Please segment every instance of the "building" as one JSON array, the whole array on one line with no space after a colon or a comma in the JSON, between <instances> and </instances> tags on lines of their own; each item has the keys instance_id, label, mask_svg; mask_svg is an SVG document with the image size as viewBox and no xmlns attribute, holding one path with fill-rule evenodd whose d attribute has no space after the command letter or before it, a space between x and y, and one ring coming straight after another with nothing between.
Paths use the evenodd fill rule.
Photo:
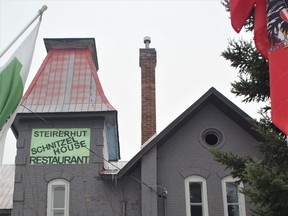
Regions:
<instances>
[{"instance_id":1,"label":"building","mask_svg":"<svg viewBox=\"0 0 288 216\"><path fill-rule=\"evenodd\" d=\"M13 165L1 165L0 168L0 215L3 216L10 216L11 214L12 209L13 205L13 198L14 178L14 172L15 166Z\"/></svg>"},{"instance_id":2,"label":"building","mask_svg":"<svg viewBox=\"0 0 288 216\"><path fill-rule=\"evenodd\" d=\"M155 83L156 49L149 48L150 38L146 37L145 41L146 47L140 50L140 64L142 76L142 148L123 168L119 166L120 152L118 138L117 112L105 96L97 74L98 64L95 40L90 38L76 39L44 39L48 54L22 100L22 105L12 127L14 133L17 138L17 154L15 162L15 178L12 216L32 216L41 215L54 216L111 215L133 216L140 215L167 216L202 215L206 216L251 215L250 206L244 196L239 193L239 187L231 177L229 171L213 160L210 149L218 149L234 152L241 155L259 155L254 145L260 138L251 128L250 117L212 87L206 93L161 132L156 135Z\"/></svg>"}]
</instances>

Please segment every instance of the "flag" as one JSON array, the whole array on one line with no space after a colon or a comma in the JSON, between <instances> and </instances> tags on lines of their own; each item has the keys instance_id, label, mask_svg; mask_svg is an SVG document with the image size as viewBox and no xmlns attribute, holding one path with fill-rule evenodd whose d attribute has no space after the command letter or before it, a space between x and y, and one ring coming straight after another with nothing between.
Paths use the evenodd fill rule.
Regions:
<instances>
[{"instance_id":1,"label":"flag","mask_svg":"<svg viewBox=\"0 0 288 216\"><path fill-rule=\"evenodd\" d=\"M266 1L264 0L256 0L255 14L254 19L254 39L255 45L258 50L262 55L264 57L267 59L269 58L269 45L268 41L267 22L266 3Z\"/></svg>"},{"instance_id":2,"label":"flag","mask_svg":"<svg viewBox=\"0 0 288 216\"><path fill-rule=\"evenodd\" d=\"M255 4L255 1L257 0L230 0L230 10L231 22L232 26L237 33L239 33L241 30L244 24L251 13L252 10Z\"/></svg>"},{"instance_id":3,"label":"flag","mask_svg":"<svg viewBox=\"0 0 288 216\"><path fill-rule=\"evenodd\" d=\"M32 59L37 36L40 24L40 19L39 21L32 31L20 45L4 66L0 70L0 164L2 164L6 135L9 129L13 122L16 115L17 109L22 97L25 84L29 71Z\"/></svg>"},{"instance_id":4,"label":"flag","mask_svg":"<svg viewBox=\"0 0 288 216\"><path fill-rule=\"evenodd\" d=\"M278 1L280 0L230 0L231 23L236 32L240 31L249 15L248 11L251 11L251 7L253 8L255 2L254 31L254 39L256 47L263 56L269 60L270 93L271 103L271 115L273 124L277 126L282 131L288 136L288 56L288 0Z\"/></svg>"},{"instance_id":5,"label":"flag","mask_svg":"<svg viewBox=\"0 0 288 216\"><path fill-rule=\"evenodd\" d=\"M287 135L288 135L288 71L288 10L287 8L288 0L282 1L275 0L267 1L267 23L269 46L269 61L270 83L271 112L272 122L282 131Z\"/></svg>"},{"instance_id":6,"label":"flag","mask_svg":"<svg viewBox=\"0 0 288 216\"><path fill-rule=\"evenodd\" d=\"M238 33L240 32L246 21L249 17L254 7L255 8L254 25L254 39L256 48L257 48L262 55L263 56L267 59L268 59L268 50L267 27L267 23L266 4L266 0L230 0L230 8L231 24L235 31Z\"/></svg>"}]
</instances>

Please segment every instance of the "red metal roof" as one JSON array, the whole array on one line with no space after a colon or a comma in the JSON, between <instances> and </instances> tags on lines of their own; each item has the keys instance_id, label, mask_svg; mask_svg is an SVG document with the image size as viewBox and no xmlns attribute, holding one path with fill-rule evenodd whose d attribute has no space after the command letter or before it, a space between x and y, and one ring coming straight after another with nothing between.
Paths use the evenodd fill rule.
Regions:
<instances>
[{"instance_id":1,"label":"red metal roof","mask_svg":"<svg viewBox=\"0 0 288 216\"><path fill-rule=\"evenodd\" d=\"M13 165L1 165L0 168L0 209L12 209L13 205L13 200L14 182L14 174L15 166Z\"/></svg>"},{"instance_id":2,"label":"red metal roof","mask_svg":"<svg viewBox=\"0 0 288 216\"><path fill-rule=\"evenodd\" d=\"M48 53L44 61L24 96L20 108L18 112L22 113L37 112L78 112L101 111L115 111L114 107L111 106L104 93L99 79L95 65L92 59L91 53L88 48L76 48L55 49L51 48Z\"/></svg>"}]
</instances>

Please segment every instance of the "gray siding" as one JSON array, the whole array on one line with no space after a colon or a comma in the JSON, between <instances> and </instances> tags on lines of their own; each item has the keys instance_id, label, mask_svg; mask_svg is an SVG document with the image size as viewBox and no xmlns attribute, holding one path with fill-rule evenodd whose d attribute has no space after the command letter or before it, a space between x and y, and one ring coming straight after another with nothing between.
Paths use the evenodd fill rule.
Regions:
<instances>
[{"instance_id":1,"label":"gray siding","mask_svg":"<svg viewBox=\"0 0 288 216\"><path fill-rule=\"evenodd\" d=\"M158 191L157 184L157 147L155 147L152 149L143 156L141 162L141 181L145 184L142 184L141 196L142 198L142 215L157 215L157 189Z\"/></svg>"},{"instance_id":2,"label":"gray siding","mask_svg":"<svg viewBox=\"0 0 288 216\"><path fill-rule=\"evenodd\" d=\"M97 154L90 153L90 163L81 165L29 165L29 153L31 138L31 128L48 128L52 126L40 120L24 120L19 123L18 128L19 136L17 142L16 170L15 181L15 187L13 209L13 215L18 216L41 216L46 215L47 197L47 188L48 182L56 178L63 178L70 182L70 216L113 215L117 216L122 215L123 211L126 211L127 215L140 215L140 184L129 177L124 177L118 181L110 180L103 180L99 174L103 167L103 138L104 118L97 117L91 118L70 118L64 119L50 118L49 121L54 127L61 128L76 128L87 127L91 128L91 150ZM137 178L141 178L139 169L134 171Z\"/></svg>"},{"instance_id":3,"label":"gray siding","mask_svg":"<svg viewBox=\"0 0 288 216\"><path fill-rule=\"evenodd\" d=\"M14 216L39 216L46 215L47 195L47 188L48 182L56 178L63 178L70 182L70 216L94 215L101 216L135 216L139 215L152 216L186 216L185 191L185 178L194 175L202 176L207 182L209 216L223 216L223 203L221 179L230 174L218 162L214 161L209 150L213 148L225 151L230 151L242 155L259 155L254 145L256 141L249 132L223 112L215 105L209 102L192 112L186 124L177 121L177 125L168 126L167 133L160 134L150 141L123 169L121 175L106 175L104 180L99 173L105 167L103 157L107 157L105 132L106 116L85 116L85 114L69 116L59 118L57 114L49 116L49 124L32 116L28 118L20 117L16 119L15 127L18 135L15 180L15 186L12 212ZM36 128L54 128L91 128L91 144L90 148L94 153L90 153L90 164L82 165L29 165L29 152L31 140L31 129ZM203 140L202 134L207 129L213 128L221 132L223 141L214 147L208 146ZM163 194L167 189L168 193L167 199L157 195ZM247 216L253 215L248 210L250 206L246 202ZM167 215L163 214L167 209Z\"/></svg>"},{"instance_id":4,"label":"gray siding","mask_svg":"<svg viewBox=\"0 0 288 216\"><path fill-rule=\"evenodd\" d=\"M241 155L258 155L257 151L253 146L256 140L247 133L237 124L233 120L229 118L212 104L207 104L197 115L192 118L179 130L175 133L158 148L158 184L168 189L167 208L167 216L173 215L182 216L186 215L184 181L186 177L193 175L199 175L203 177L207 180L207 187L208 199L209 215L216 216L224 216L221 179L229 174L221 165L213 160L211 153L209 151L210 147L201 142L201 132L207 128L216 128L222 132L224 140L222 144L214 147L226 151L236 152ZM247 216L252 215L247 212Z\"/></svg>"}]
</instances>

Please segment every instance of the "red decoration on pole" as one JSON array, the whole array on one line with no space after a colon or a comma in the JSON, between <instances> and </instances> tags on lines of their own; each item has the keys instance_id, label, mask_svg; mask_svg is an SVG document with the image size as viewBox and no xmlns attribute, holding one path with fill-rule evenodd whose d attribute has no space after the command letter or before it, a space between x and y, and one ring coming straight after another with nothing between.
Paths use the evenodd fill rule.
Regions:
<instances>
[{"instance_id":1,"label":"red decoration on pole","mask_svg":"<svg viewBox=\"0 0 288 216\"><path fill-rule=\"evenodd\" d=\"M256 3L255 11L254 24L254 40L256 48L257 48L264 58L269 59L269 45L268 41L267 22L266 3L266 1L264 0L257 0Z\"/></svg>"},{"instance_id":2,"label":"red decoration on pole","mask_svg":"<svg viewBox=\"0 0 288 216\"><path fill-rule=\"evenodd\" d=\"M231 22L232 26L237 33L239 33L241 30L247 19L251 13L252 10L255 4L256 0L230 0L230 10Z\"/></svg>"},{"instance_id":3,"label":"red decoration on pole","mask_svg":"<svg viewBox=\"0 0 288 216\"><path fill-rule=\"evenodd\" d=\"M288 63L288 6L288 0L269 0L266 4L266 0L230 0L231 23L236 32L239 32L255 6L254 27L254 36L255 46L264 57L269 60L270 84L271 112L272 121L275 125L287 135L288 135Z\"/></svg>"}]
</instances>

